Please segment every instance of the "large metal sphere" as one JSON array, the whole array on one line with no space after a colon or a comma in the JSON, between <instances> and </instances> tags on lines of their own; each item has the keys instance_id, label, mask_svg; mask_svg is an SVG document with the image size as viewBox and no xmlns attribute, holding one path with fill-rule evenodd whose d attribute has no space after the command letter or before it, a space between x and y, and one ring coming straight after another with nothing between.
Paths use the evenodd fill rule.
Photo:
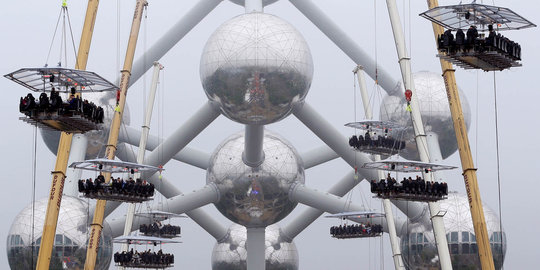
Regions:
<instances>
[{"instance_id":1,"label":"large metal sphere","mask_svg":"<svg viewBox=\"0 0 540 270\"><path fill-rule=\"evenodd\" d=\"M223 142L212 155L207 173L207 183L215 183L220 192L220 201L214 204L221 213L232 221L248 227L263 227L279 221L289 214L297 204L289 200L288 193L292 184L297 182L304 183L304 174L303 163L295 150L289 143L275 135L265 132L263 147L265 158L263 163L255 168L245 165L242 158L244 147L244 134L237 134L230 137Z\"/></svg>"},{"instance_id":2,"label":"large metal sphere","mask_svg":"<svg viewBox=\"0 0 540 270\"><path fill-rule=\"evenodd\" d=\"M454 153L457 149L457 143L447 97L444 81L441 75L436 73L423 71L412 74L416 90L414 94L417 96L424 126L426 131L432 131L438 134L441 151L443 158L446 158ZM380 108L380 115L382 120L389 120L398 123L403 126L411 126L411 122L410 113L406 111L406 101L403 94L398 96L386 96L383 101ZM414 138L414 132L412 128L407 130L403 136L407 141L407 148L400 153L404 157L410 159L419 159ZM469 103L461 90L460 97L467 129L470 125L471 115ZM402 133L395 136L400 137Z\"/></svg>"},{"instance_id":3,"label":"large metal sphere","mask_svg":"<svg viewBox=\"0 0 540 270\"><path fill-rule=\"evenodd\" d=\"M279 0L262 0L263 6L266 6L274 3L278 1ZM245 4L245 0L229 0L232 2L238 5L244 6Z\"/></svg>"},{"instance_id":4,"label":"large metal sphere","mask_svg":"<svg viewBox=\"0 0 540 270\"><path fill-rule=\"evenodd\" d=\"M441 201L440 206L442 211L447 211L444 217L445 230L447 233L447 239L451 255L452 264L455 269L481 269L478 253L475 235L467 197L456 193L450 193L448 199ZM411 223L404 225L400 237L401 241L402 257L408 269L437 269L439 265L438 255L431 224L428 217L425 222ZM504 261L504 257L506 250L506 240L504 232L501 234L499 219L495 212L484 205L484 213L493 254L496 269L501 269Z\"/></svg>"},{"instance_id":5,"label":"large metal sphere","mask_svg":"<svg viewBox=\"0 0 540 270\"><path fill-rule=\"evenodd\" d=\"M85 203L77 198L64 196L59 214L52 256L49 269L83 269L86 256L86 246L88 239L88 227L91 220L87 214L87 207ZM43 227L48 201L48 197L35 201L34 224L34 232L32 235L32 205L25 207L15 218L10 229L7 239L7 246L6 248L10 269L35 269L35 265L37 260ZM111 261L112 253L112 233L108 223L104 222L104 226L100 242L100 246L97 258L96 269L108 269ZM35 246L32 254L32 242Z\"/></svg>"},{"instance_id":6,"label":"large metal sphere","mask_svg":"<svg viewBox=\"0 0 540 270\"><path fill-rule=\"evenodd\" d=\"M114 109L116 105L116 92L97 92L95 93L88 93L83 95L83 99L87 99L88 101L93 102L97 105L103 107L104 111L104 122L102 125L103 130L97 130L85 133L88 138L88 145L86 155L86 159L96 158L100 154L104 153L108 137L108 132L114 113ZM53 154L57 154L58 145L60 137L60 132L46 129L40 129L43 140L48 148ZM128 126L130 122L130 115L128 106L126 103L123 116L123 123ZM62 96L63 101L67 99L67 93Z\"/></svg>"},{"instance_id":7,"label":"large metal sphere","mask_svg":"<svg viewBox=\"0 0 540 270\"><path fill-rule=\"evenodd\" d=\"M245 227L234 223L229 229L227 235L224 240L217 242L212 251L212 270L243 270L247 269L246 260L247 256L246 245L246 235L247 231ZM266 270L297 270L299 266L298 252L295 243L285 241L280 228L277 224L266 227L265 234L265 240L266 248L265 252L266 264Z\"/></svg>"},{"instance_id":8,"label":"large metal sphere","mask_svg":"<svg viewBox=\"0 0 540 270\"><path fill-rule=\"evenodd\" d=\"M308 45L300 33L289 23L273 15L262 13L251 13L238 16L222 24L212 35L207 42L202 55L200 65L200 75L203 87L209 99L220 107L223 114L234 121L245 124L258 124L262 125L276 122L288 116L295 104L303 101L309 89L313 75L313 64L311 55Z\"/></svg>"}]
</instances>

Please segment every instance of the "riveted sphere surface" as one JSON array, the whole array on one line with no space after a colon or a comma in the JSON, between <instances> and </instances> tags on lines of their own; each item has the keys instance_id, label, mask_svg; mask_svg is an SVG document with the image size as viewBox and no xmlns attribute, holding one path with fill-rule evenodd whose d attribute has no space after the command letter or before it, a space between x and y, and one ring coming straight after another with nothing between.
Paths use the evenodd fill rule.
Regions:
<instances>
[{"instance_id":1,"label":"riveted sphere surface","mask_svg":"<svg viewBox=\"0 0 540 270\"><path fill-rule=\"evenodd\" d=\"M447 211L444 217L445 230L447 234L447 239L449 246L452 263L454 269L481 269L475 235L467 197L456 193L450 193L447 199L440 202L441 211ZM408 269L438 269L439 265L437 249L435 243L431 224L429 218L425 218L426 222L410 223L403 227L400 238L402 257ZM495 212L484 205L484 213L493 254L496 269L501 269L504 259L504 255L506 251L506 238L499 228L499 219Z\"/></svg>"},{"instance_id":2,"label":"riveted sphere surface","mask_svg":"<svg viewBox=\"0 0 540 270\"><path fill-rule=\"evenodd\" d=\"M91 221L88 217L86 204L78 198L67 196L63 196L58 221L52 256L49 269L83 269L86 256L86 246L88 239L88 226ZM35 201L34 228L34 233L32 239L32 205L25 207L15 218L10 229L7 239L7 253L9 265L11 269L19 269L23 270L34 269L37 261L38 253L48 200L48 197ZM108 269L111 261L112 253L112 232L107 222L104 222L104 226L100 242L96 265L96 269ZM34 244L33 260L32 259L32 243ZM65 268L63 267L62 262L65 262ZM34 266L31 265L33 261Z\"/></svg>"},{"instance_id":3,"label":"riveted sphere surface","mask_svg":"<svg viewBox=\"0 0 540 270\"><path fill-rule=\"evenodd\" d=\"M229 229L226 238L215 245L212 252L212 270L243 270L247 269L246 260L247 256L246 245L247 231L245 227L234 223ZM277 225L269 225L265 231L265 246L266 270L297 270L299 267L298 251L294 242L288 242L283 239L281 228Z\"/></svg>"},{"instance_id":4,"label":"riveted sphere surface","mask_svg":"<svg viewBox=\"0 0 540 270\"><path fill-rule=\"evenodd\" d=\"M237 122L245 124L258 124L262 125L276 122L288 116L296 103L303 101L309 89L313 74L313 64L311 55L308 45L300 33L289 23L273 15L262 13L249 13L235 17L221 25L212 35L207 42L203 51L200 64L200 75L203 87L208 97L213 103L218 105L225 116Z\"/></svg>"},{"instance_id":5,"label":"riveted sphere surface","mask_svg":"<svg viewBox=\"0 0 540 270\"><path fill-rule=\"evenodd\" d=\"M116 105L116 92L97 92L93 93L87 93L83 94L82 98L94 103L98 106L101 106L104 110L104 122L101 126L101 130L90 131L84 134L88 137L88 143L86 155L86 159L92 159L104 154L106 144L108 137L108 132L114 113L114 109ZM58 145L60 137L60 132L58 131L44 129L40 129L41 136L46 145L51 152L56 155L57 153ZM128 106L126 103L123 116L123 122L126 126L130 124L130 115ZM67 98L67 94L63 94L61 98L65 101Z\"/></svg>"},{"instance_id":6,"label":"riveted sphere surface","mask_svg":"<svg viewBox=\"0 0 540 270\"><path fill-rule=\"evenodd\" d=\"M274 3L278 1L279 0L262 0L263 7L264 6L266 6ZM238 5L244 6L245 4L245 0L229 0L232 2Z\"/></svg>"},{"instance_id":7,"label":"riveted sphere surface","mask_svg":"<svg viewBox=\"0 0 540 270\"><path fill-rule=\"evenodd\" d=\"M416 91L414 92L418 99L423 123L426 132L432 131L438 134L441 151L443 158L446 158L454 153L457 149L457 143L447 97L444 81L441 75L436 73L422 71L413 74L413 77ZM411 126L410 113L406 111L406 101L403 94L398 96L386 96L383 101L380 108L380 115L382 120L387 120L395 122L402 126ZM403 134L396 134L393 136L402 137L407 140L407 147L399 154L408 159L418 160L419 159L414 138L414 132L411 127ZM460 89L460 97L467 129L470 125L471 117L470 106L463 92Z\"/></svg>"},{"instance_id":8,"label":"riveted sphere surface","mask_svg":"<svg viewBox=\"0 0 540 270\"><path fill-rule=\"evenodd\" d=\"M242 155L244 148L244 134L237 134L230 137L221 144L211 158L207 174L207 183L215 183L220 191L220 199L215 205L219 211L233 222L249 227L263 227L279 221L289 214L297 204L289 200L288 193L292 184L297 182L304 183L304 176L303 163L294 149L289 143L275 135L265 132L263 144L263 149L265 156L264 162L258 167L254 168L245 165L242 159Z\"/></svg>"}]
</instances>

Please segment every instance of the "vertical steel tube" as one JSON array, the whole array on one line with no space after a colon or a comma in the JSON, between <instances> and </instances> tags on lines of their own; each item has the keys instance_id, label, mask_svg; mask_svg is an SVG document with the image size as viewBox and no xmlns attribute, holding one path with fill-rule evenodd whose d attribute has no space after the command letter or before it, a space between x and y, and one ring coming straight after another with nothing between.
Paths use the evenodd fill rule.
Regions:
<instances>
[{"instance_id":1,"label":"vertical steel tube","mask_svg":"<svg viewBox=\"0 0 540 270\"><path fill-rule=\"evenodd\" d=\"M82 134L74 134L72 140L71 145L71 149L69 154L68 163L66 164L70 164L74 162L79 162L85 160L86 152L88 144L88 139L86 135ZM82 175L82 170L78 169L71 168L67 168L66 173L66 179L64 187L64 195L75 197L79 196L78 187L78 180L80 180Z\"/></svg>"},{"instance_id":2,"label":"vertical steel tube","mask_svg":"<svg viewBox=\"0 0 540 270\"><path fill-rule=\"evenodd\" d=\"M245 11L246 13L257 12L263 12L263 5L262 0L245 0Z\"/></svg>"},{"instance_id":3,"label":"vertical steel tube","mask_svg":"<svg viewBox=\"0 0 540 270\"><path fill-rule=\"evenodd\" d=\"M246 242L247 258L247 270L265 270L265 246L266 248L265 241L265 228L263 227L251 228L247 227L247 238Z\"/></svg>"},{"instance_id":4,"label":"vertical steel tube","mask_svg":"<svg viewBox=\"0 0 540 270\"><path fill-rule=\"evenodd\" d=\"M244 163L248 166L252 167L256 167L262 164L264 160L263 142L264 138L264 125L245 125L245 148L242 156Z\"/></svg>"}]
</instances>

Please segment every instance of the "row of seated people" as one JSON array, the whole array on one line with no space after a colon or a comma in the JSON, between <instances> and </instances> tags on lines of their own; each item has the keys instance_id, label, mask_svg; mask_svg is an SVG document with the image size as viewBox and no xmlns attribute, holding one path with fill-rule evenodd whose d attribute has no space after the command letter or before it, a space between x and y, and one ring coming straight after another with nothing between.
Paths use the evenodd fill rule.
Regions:
<instances>
[{"instance_id":1,"label":"row of seated people","mask_svg":"<svg viewBox=\"0 0 540 270\"><path fill-rule=\"evenodd\" d=\"M412 177L406 178L404 177L402 181L398 184L396 180L389 175L386 179L381 179L378 183L375 179L371 181L371 193L377 193L378 197L382 194L386 195L396 195L403 194L412 195L431 196L440 197L448 195L448 188L447 183L444 182L426 181L418 175L413 181Z\"/></svg>"},{"instance_id":2,"label":"row of seated people","mask_svg":"<svg viewBox=\"0 0 540 270\"><path fill-rule=\"evenodd\" d=\"M356 149L360 149L364 147L386 148L394 150L401 150L405 148L405 141L397 140L391 137L386 135L382 136L381 135L377 136L375 135L371 136L369 132L366 132L364 136L360 135L353 135L349 140L349 145Z\"/></svg>"},{"instance_id":3,"label":"row of seated people","mask_svg":"<svg viewBox=\"0 0 540 270\"><path fill-rule=\"evenodd\" d=\"M474 26L471 26L467 32L466 36L461 29L457 30L455 38L451 30L446 30L438 39L438 44L439 50L444 50L450 53L465 52L472 50L480 52L496 50L509 56L514 60L521 60L521 46L517 43L503 36L499 33L496 34L491 24L488 27L489 33L487 38L479 38L478 32Z\"/></svg>"},{"instance_id":4,"label":"row of seated people","mask_svg":"<svg viewBox=\"0 0 540 270\"><path fill-rule=\"evenodd\" d=\"M174 263L174 254L163 253L161 249L156 253L150 250L142 252L135 251L135 253L132 248L129 252L116 252L114 255L114 261L117 265L122 266L143 266L162 266L166 267Z\"/></svg>"},{"instance_id":5,"label":"row of seated people","mask_svg":"<svg viewBox=\"0 0 540 270\"><path fill-rule=\"evenodd\" d=\"M93 103L75 96L74 88L66 104L64 103L58 92L56 92L53 87L49 98L45 92L40 94L38 103L30 92L27 96L20 98L20 103L19 108L21 113L30 114L33 112L57 112L63 115L74 114L78 114L96 123L103 123L104 113L103 107L97 106Z\"/></svg>"},{"instance_id":6,"label":"row of seated people","mask_svg":"<svg viewBox=\"0 0 540 270\"><path fill-rule=\"evenodd\" d=\"M106 183L103 175L99 175L93 182L92 178L79 180L78 184L78 188L79 192L83 192L87 195L91 194L99 194L97 193L112 195L121 195L142 197L146 198L154 196L154 185L140 179L134 180L131 178L125 181L119 178L115 179L111 177L111 180L107 183Z\"/></svg>"},{"instance_id":7,"label":"row of seated people","mask_svg":"<svg viewBox=\"0 0 540 270\"><path fill-rule=\"evenodd\" d=\"M382 233L382 225L376 224L371 224L369 223L365 224L361 223L361 224L333 226L330 228L330 232L333 237L351 237L374 236Z\"/></svg>"},{"instance_id":8,"label":"row of seated people","mask_svg":"<svg viewBox=\"0 0 540 270\"><path fill-rule=\"evenodd\" d=\"M149 225L145 224L141 224L139 229L142 234L146 236L175 236L180 234L181 230L180 226L176 226L168 224L164 225L159 221L157 221Z\"/></svg>"}]
</instances>

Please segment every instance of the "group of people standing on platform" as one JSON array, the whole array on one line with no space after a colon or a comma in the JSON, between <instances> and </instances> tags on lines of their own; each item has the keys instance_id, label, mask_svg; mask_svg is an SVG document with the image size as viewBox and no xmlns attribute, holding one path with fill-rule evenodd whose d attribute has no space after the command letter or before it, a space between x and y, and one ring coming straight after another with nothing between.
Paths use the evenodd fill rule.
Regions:
<instances>
[{"instance_id":1,"label":"group of people standing on platform","mask_svg":"<svg viewBox=\"0 0 540 270\"><path fill-rule=\"evenodd\" d=\"M358 150L364 147L379 148L386 148L392 150L401 150L405 148L405 141L397 140L391 137L386 133L383 135L379 135L375 134L371 135L370 132L366 132L364 136L360 135L353 135L349 140L349 145L354 148Z\"/></svg>"},{"instance_id":2,"label":"group of people standing on platform","mask_svg":"<svg viewBox=\"0 0 540 270\"><path fill-rule=\"evenodd\" d=\"M460 28L456 32L455 39L451 29L449 29L444 32L442 36L439 36L438 41L439 50L445 50L450 53L474 51L479 52L494 50L501 52L509 56L515 60L521 60L521 46L517 43L503 36L499 33L496 34L492 25L488 25L488 36L480 39L477 28L473 25L467 30L466 35Z\"/></svg>"},{"instance_id":3,"label":"group of people standing on platform","mask_svg":"<svg viewBox=\"0 0 540 270\"><path fill-rule=\"evenodd\" d=\"M118 266L137 267L143 268L146 266L156 266L167 267L174 263L174 255L172 254L163 253L161 249L156 253L150 250L142 252L135 251L135 253L132 248L129 252L116 252L114 255L114 261Z\"/></svg>"},{"instance_id":4,"label":"group of people standing on platform","mask_svg":"<svg viewBox=\"0 0 540 270\"><path fill-rule=\"evenodd\" d=\"M180 234L181 230L180 226L176 226L168 224L164 225L159 221L157 221L149 225L143 224L141 224L139 229L142 234L146 236L164 236L162 237L171 236L175 236Z\"/></svg>"},{"instance_id":5,"label":"group of people standing on platform","mask_svg":"<svg viewBox=\"0 0 540 270\"><path fill-rule=\"evenodd\" d=\"M448 195L448 187L446 182L425 181L422 177L416 175L416 179L412 179L412 177L404 177L402 181L398 184L396 180L388 174L387 179L381 179L378 183L375 179L371 181L371 192L375 193L379 196L383 195L388 196L388 195L405 194L411 195L430 196L440 197Z\"/></svg>"},{"instance_id":6,"label":"group of people standing on platform","mask_svg":"<svg viewBox=\"0 0 540 270\"><path fill-rule=\"evenodd\" d=\"M50 94L50 98L46 93L41 93L37 103L34 96L30 93L26 96L20 98L20 107L19 105L20 112L30 115L42 112L57 112L62 115L79 114L87 119L97 123L103 123L104 116L104 112L103 108L94 104L94 103L87 100L83 100L75 95L76 92L74 88L71 89L71 93L66 103L63 102L58 92L53 87Z\"/></svg>"},{"instance_id":7,"label":"group of people standing on platform","mask_svg":"<svg viewBox=\"0 0 540 270\"><path fill-rule=\"evenodd\" d=\"M368 224L360 223L360 224L333 226L329 229L332 236L337 238L342 237L347 237L351 238L357 236L355 237L368 236L375 236L382 233L382 225L377 224L373 224L367 223Z\"/></svg>"},{"instance_id":8,"label":"group of people standing on platform","mask_svg":"<svg viewBox=\"0 0 540 270\"><path fill-rule=\"evenodd\" d=\"M93 182L91 178L85 180L83 179L78 181L78 190L86 195L100 193L110 195L117 195L134 196L147 198L148 197L153 197L155 188L153 184L139 178L135 181L131 177L125 181L119 177L115 179L111 177L110 181L107 184L103 175L99 175Z\"/></svg>"}]
</instances>

